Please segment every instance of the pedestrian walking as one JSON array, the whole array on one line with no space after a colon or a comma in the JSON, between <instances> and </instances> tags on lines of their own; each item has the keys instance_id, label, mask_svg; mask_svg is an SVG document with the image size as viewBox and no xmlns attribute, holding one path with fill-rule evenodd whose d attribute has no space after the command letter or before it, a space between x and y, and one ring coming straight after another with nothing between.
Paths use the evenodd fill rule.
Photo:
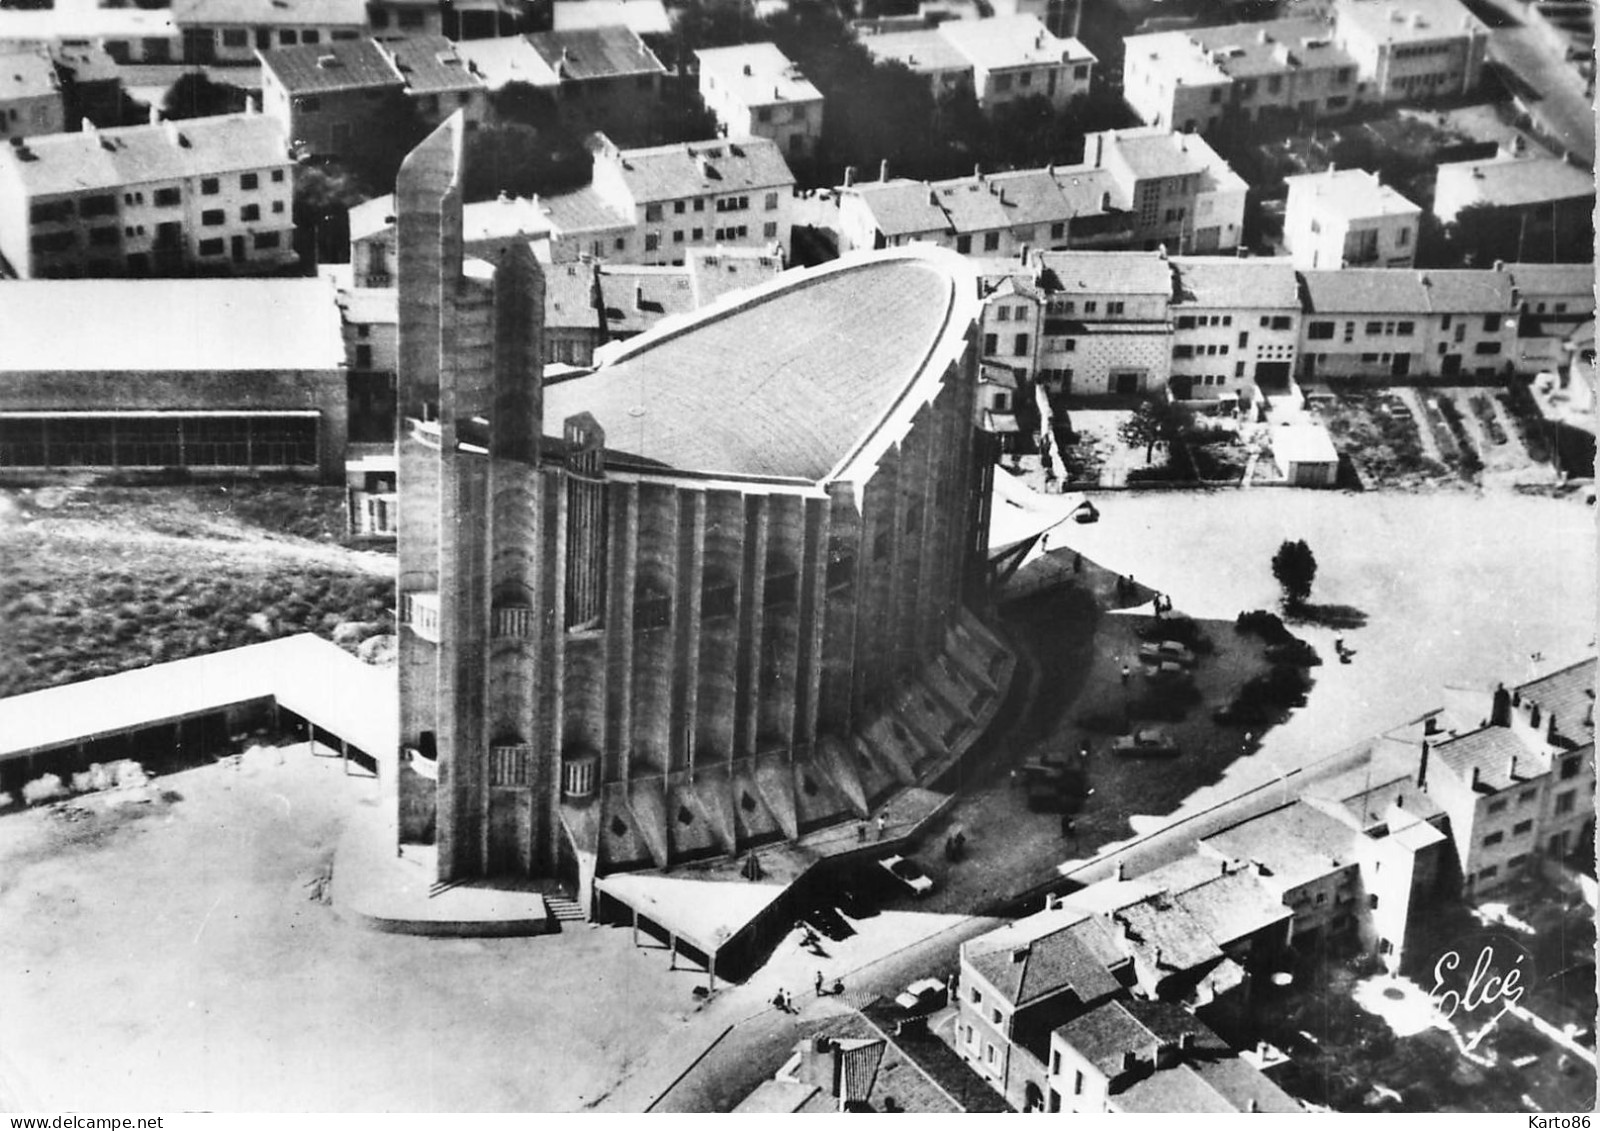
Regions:
<instances>
[{"instance_id":1,"label":"pedestrian walking","mask_svg":"<svg viewBox=\"0 0 1600 1131\"><path fill-rule=\"evenodd\" d=\"M886 828L886 814L880 813L877 818L877 840L883 840Z\"/></svg>"},{"instance_id":2,"label":"pedestrian walking","mask_svg":"<svg viewBox=\"0 0 1600 1131\"><path fill-rule=\"evenodd\" d=\"M792 1001L792 996L788 990L784 988L781 992L783 1003L783 1007L786 1012L794 1013L796 1011Z\"/></svg>"},{"instance_id":3,"label":"pedestrian walking","mask_svg":"<svg viewBox=\"0 0 1600 1131\"><path fill-rule=\"evenodd\" d=\"M857 837L858 843L864 843L867 838L867 825L863 822L858 824L857 831Z\"/></svg>"},{"instance_id":4,"label":"pedestrian walking","mask_svg":"<svg viewBox=\"0 0 1600 1131\"><path fill-rule=\"evenodd\" d=\"M824 988L825 980L822 972L818 970L815 975L814 983L816 997L824 996Z\"/></svg>"}]
</instances>

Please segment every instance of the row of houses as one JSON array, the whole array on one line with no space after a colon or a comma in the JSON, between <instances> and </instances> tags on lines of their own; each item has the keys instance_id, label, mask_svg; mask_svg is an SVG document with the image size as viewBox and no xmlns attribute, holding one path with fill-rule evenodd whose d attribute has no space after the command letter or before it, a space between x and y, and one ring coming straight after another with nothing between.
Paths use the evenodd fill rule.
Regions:
<instances>
[{"instance_id":1,"label":"row of houses","mask_svg":"<svg viewBox=\"0 0 1600 1131\"><path fill-rule=\"evenodd\" d=\"M837 193L837 230L842 251L929 241L970 255L1011 256L1030 248L1168 247L1186 253L1229 252L1240 246L1248 186L1201 137L1150 127L1094 132L1085 138L1084 160L1079 164L992 173L935 182L889 179L886 165L875 182L856 182L851 174Z\"/></svg>"},{"instance_id":2,"label":"row of houses","mask_svg":"<svg viewBox=\"0 0 1600 1131\"><path fill-rule=\"evenodd\" d=\"M1493 378L1518 369L1521 337L1564 338L1594 314L1593 275L1589 265L1498 264L1494 269L1427 271L1369 268L1298 271L1287 258L1245 259L1142 252L1034 251L1019 259L985 260L980 268L988 295L982 325L984 357L1057 394L1081 396L1146 394L1166 389L1179 400L1214 400L1246 395L1254 388L1285 393L1291 380L1380 380L1402 378Z\"/></svg>"},{"instance_id":3,"label":"row of houses","mask_svg":"<svg viewBox=\"0 0 1600 1131\"><path fill-rule=\"evenodd\" d=\"M1286 115L1309 121L1345 115L1362 105L1417 101L1468 94L1480 83L1490 29L1457 0L1338 0L1325 15L1153 33L1126 37L1123 91L1127 103L1147 124L1203 133L1224 125L1244 126L1265 116Z\"/></svg>"},{"instance_id":4,"label":"row of houses","mask_svg":"<svg viewBox=\"0 0 1600 1131\"><path fill-rule=\"evenodd\" d=\"M955 1046L965 1061L1017 1110L1074 1111L1203 1110L1187 1103L1156 1109L1144 1106L1165 1065L1185 1064L1185 1031L1197 1046L1211 1042L1195 1013L1234 1029L1252 996L1252 985L1297 954L1361 951L1381 958L1392 971L1416 964L1417 925L1440 899L1491 894L1528 869L1555 866L1590 843L1594 830L1593 708L1596 661L1591 657L1510 689L1456 691L1449 705L1367 743L1349 770L1306 786L1301 797L1198 839L1188 855L1134 877L1120 863L1116 875L1052 901L1046 910L962 944ZM1278 1093L1233 1068L1235 1084L1267 1110ZM1201 1083L1187 1078L1166 1081L1159 1094L1175 1096Z\"/></svg>"}]
</instances>

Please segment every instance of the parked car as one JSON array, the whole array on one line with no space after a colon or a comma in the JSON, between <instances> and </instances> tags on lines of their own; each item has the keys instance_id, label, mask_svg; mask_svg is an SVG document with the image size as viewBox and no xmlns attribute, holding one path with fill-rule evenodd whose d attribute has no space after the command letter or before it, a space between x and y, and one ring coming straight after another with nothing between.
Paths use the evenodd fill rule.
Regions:
<instances>
[{"instance_id":1,"label":"parked car","mask_svg":"<svg viewBox=\"0 0 1600 1131\"><path fill-rule=\"evenodd\" d=\"M1161 728L1145 728L1136 730L1130 734L1117 738L1111 747L1114 754L1126 756L1176 756L1179 752L1178 748L1168 732Z\"/></svg>"},{"instance_id":2,"label":"parked car","mask_svg":"<svg viewBox=\"0 0 1600 1131\"><path fill-rule=\"evenodd\" d=\"M933 890L934 881L914 862L898 855L892 855L878 861L879 865L900 885L919 898L927 895Z\"/></svg>"},{"instance_id":3,"label":"parked car","mask_svg":"<svg viewBox=\"0 0 1600 1131\"><path fill-rule=\"evenodd\" d=\"M1178 641L1166 640L1155 643L1145 643L1140 646L1139 653L1141 660L1155 664L1175 663L1185 667L1191 666L1196 663L1196 654Z\"/></svg>"},{"instance_id":4,"label":"parked car","mask_svg":"<svg viewBox=\"0 0 1600 1131\"><path fill-rule=\"evenodd\" d=\"M895 1004L909 1013L926 1013L942 1008L947 1002L948 997L946 983L940 980L929 978L912 983L895 998Z\"/></svg>"}]
</instances>

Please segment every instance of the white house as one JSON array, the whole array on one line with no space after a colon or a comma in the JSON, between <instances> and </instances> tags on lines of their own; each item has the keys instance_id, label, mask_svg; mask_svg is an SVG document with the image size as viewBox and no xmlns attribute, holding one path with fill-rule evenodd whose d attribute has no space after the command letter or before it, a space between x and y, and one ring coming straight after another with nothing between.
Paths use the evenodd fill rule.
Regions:
<instances>
[{"instance_id":1,"label":"white house","mask_svg":"<svg viewBox=\"0 0 1600 1131\"><path fill-rule=\"evenodd\" d=\"M1329 170L1325 172L1286 177L1288 191L1283 239L1296 267L1304 269L1381 266L1386 267L1410 267L1414 262L1421 208L1364 169Z\"/></svg>"}]
</instances>

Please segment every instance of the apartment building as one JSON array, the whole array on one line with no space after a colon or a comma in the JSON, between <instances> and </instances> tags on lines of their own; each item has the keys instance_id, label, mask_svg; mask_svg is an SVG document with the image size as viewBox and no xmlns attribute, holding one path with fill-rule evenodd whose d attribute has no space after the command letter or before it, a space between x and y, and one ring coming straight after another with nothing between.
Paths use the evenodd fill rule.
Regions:
<instances>
[{"instance_id":1,"label":"apartment building","mask_svg":"<svg viewBox=\"0 0 1600 1131\"><path fill-rule=\"evenodd\" d=\"M1078 39L1055 37L1035 15L1013 15L979 19L947 20L933 27L897 21L861 21L854 25L859 42L880 62L897 62L929 80L936 95L964 87L972 91L980 108L985 111L1031 97L1044 97L1058 110L1089 90L1096 58Z\"/></svg>"},{"instance_id":2,"label":"apartment building","mask_svg":"<svg viewBox=\"0 0 1600 1131\"><path fill-rule=\"evenodd\" d=\"M1256 385L1270 391L1286 391L1293 375L1300 333L1301 314L1298 279L1292 266L1284 259L1236 259L1201 257L1174 257L1170 260L1174 277L1169 388L1175 400L1214 400L1229 396L1243 396Z\"/></svg>"},{"instance_id":3,"label":"apartment building","mask_svg":"<svg viewBox=\"0 0 1600 1131\"><path fill-rule=\"evenodd\" d=\"M279 125L265 116L247 113L138 126L19 138L0 150L0 251L18 278L181 274L193 272L236 274L273 272L295 262L292 213L293 169Z\"/></svg>"},{"instance_id":4,"label":"apartment building","mask_svg":"<svg viewBox=\"0 0 1600 1131\"><path fill-rule=\"evenodd\" d=\"M255 64L258 51L309 45L316 46L357 39L368 33L366 0L172 0L171 15L181 37L184 64Z\"/></svg>"},{"instance_id":5,"label":"apartment building","mask_svg":"<svg viewBox=\"0 0 1600 1131\"><path fill-rule=\"evenodd\" d=\"M1331 168L1324 172L1286 177L1288 189L1284 228L1284 244L1296 267L1309 270L1348 267L1377 267L1410 268L1414 262L1422 209L1372 173L1359 169L1338 170Z\"/></svg>"},{"instance_id":6,"label":"apartment building","mask_svg":"<svg viewBox=\"0 0 1600 1131\"><path fill-rule=\"evenodd\" d=\"M323 45L258 52L261 63L263 114L278 122L299 156L338 156L346 151L353 137L372 126L373 116L390 96L403 95L411 100L424 120L434 124L460 109L470 124L480 124L487 112L487 89L448 39L438 36L416 36L387 43L366 39Z\"/></svg>"},{"instance_id":7,"label":"apartment building","mask_svg":"<svg viewBox=\"0 0 1600 1131\"><path fill-rule=\"evenodd\" d=\"M1518 257L1536 257L1553 261L1572 260L1591 261L1595 183L1592 173L1556 157L1523 158L1502 154L1487 160L1445 163L1438 166L1433 209L1440 222L1449 225L1470 208L1490 208L1517 230Z\"/></svg>"},{"instance_id":8,"label":"apartment building","mask_svg":"<svg viewBox=\"0 0 1600 1131\"><path fill-rule=\"evenodd\" d=\"M1133 1000L1109 1002L1055 1030L1051 1038L1049 1089L1043 1111L1165 1113L1179 1112L1300 1113L1305 1109L1259 1070L1241 1059L1218 1035L1190 1013L1171 1003Z\"/></svg>"},{"instance_id":9,"label":"apartment building","mask_svg":"<svg viewBox=\"0 0 1600 1131\"><path fill-rule=\"evenodd\" d=\"M1496 376L1514 366L1519 298L1509 276L1503 271L1408 271L1348 268L1343 270L1302 272L1303 331L1299 348L1302 377L1330 380L1408 377Z\"/></svg>"},{"instance_id":10,"label":"apartment building","mask_svg":"<svg viewBox=\"0 0 1600 1131\"><path fill-rule=\"evenodd\" d=\"M700 94L707 108L715 115L722 136L732 140L760 137L772 140L789 160L804 160L815 157L822 133L824 101L820 92L773 43L759 43L697 51Z\"/></svg>"},{"instance_id":11,"label":"apartment building","mask_svg":"<svg viewBox=\"0 0 1600 1131\"><path fill-rule=\"evenodd\" d=\"M1109 171L1114 186L1111 204L1133 215L1133 245L1149 250L1164 246L1180 254L1227 252L1239 247L1248 186L1201 137L1152 127L1093 132L1085 137L1085 165Z\"/></svg>"},{"instance_id":12,"label":"apartment building","mask_svg":"<svg viewBox=\"0 0 1600 1131\"><path fill-rule=\"evenodd\" d=\"M62 132L66 129L65 109L60 80L49 51L41 47L9 48L0 45L0 139Z\"/></svg>"},{"instance_id":13,"label":"apartment building","mask_svg":"<svg viewBox=\"0 0 1600 1131\"><path fill-rule=\"evenodd\" d=\"M1308 121L1349 112L1360 99L1356 59L1335 43L1331 24L1319 18L1290 19L1153 33L1125 37L1123 98L1146 124L1184 132L1209 132L1224 120L1244 124L1278 114Z\"/></svg>"},{"instance_id":14,"label":"apartment building","mask_svg":"<svg viewBox=\"0 0 1600 1131\"><path fill-rule=\"evenodd\" d=\"M1172 274L1166 256L1160 252L1111 252L1037 251L1030 254L1029 264L1037 269L1038 285L1045 297L1045 313L1035 369L1036 380L1055 393L1074 395L1138 395L1164 389L1170 378Z\"/></svg>"},{"instance_id":15,"label":"apartment building","mask_svg":"<svg viewBox=\"0 0 1600 1131\"><path fill-rule=\"evenodd\" d=\"M1502 887L1529 868L1557 863L1592 844L1595 830L1594 696L1596 661L1592 657L1508 689L1502 685L1491 694L1460 692L1440 716L1436 734L1423 736L1421 775L1429 794L1447 811L1463 888L1468 895L1477 898Z\"/></svg>"},{"instance_id":16,"label":"apartment building","mask_svg":"<svg viewBox=\"0 0 1600 1131\"><path fill-rule=\"evenodd\" d=\"M1521 323L1518 337L1568 337L1582 325L1593 320L1595 309L1595 270L1592 263L1497 263L1495 268L1509 274L1520 300Z\"/></svg>"},{"instance_id":17,"label":"apartment building","mask_svg":"<svg viewBox=\"0 0 1600 1131\"><path fill-rule=\"evenodd\" d=\"M1478 86L1486 56L1490 29L1458 0L1338 0L1332 11L1336 44L1356 62L1364 101L1411 102L1469 94Z\"/></svg>"},{"instance_id":18,"label":"apartment building","mask_svg":"<svg viewBox=\"0 0 1600 1131\"><path fill-rule=\"evenodd\" d=\"M1132 982L1133 958L1118 948L1114 932L1103 919L1075 911L1048 911L1019 920L961 945L955 1048L962 1058L1015 1109L1037 1108L1045 1092L1050 1035L1059 1025L1125 993Z\"/></svg>"},{"instance_id":19,"label":"apartment building","mask_svg":"<svg viewBox=\"0 0 1600 1131\"><path fill-rule=\"evenodd\" d=\"M695 142L624 151L602 135L595 140L592 186L602 201L631 218L633 231L623 247L614 247L612 259L646 263L682 263L691 248L717 246L766 248L776 243L787 246L795 180L775 142L764 138L734 141Z\"/></svg>"}]
</instances>

